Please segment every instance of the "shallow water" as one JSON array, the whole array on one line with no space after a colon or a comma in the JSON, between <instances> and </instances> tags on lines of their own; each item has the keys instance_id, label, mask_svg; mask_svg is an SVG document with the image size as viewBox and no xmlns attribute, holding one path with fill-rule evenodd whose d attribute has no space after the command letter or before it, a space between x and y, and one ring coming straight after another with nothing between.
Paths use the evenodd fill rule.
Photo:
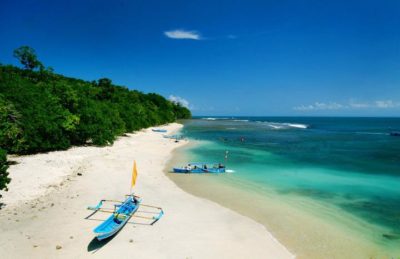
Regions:
<instances>
[{"instance_id":1,"label":"shallow water","mask_svg":"<svg viewBox=\"0 0 400 259\"><path fill-rule=\"evenodd\" d=\"M305 258L332 257L362 258L369 257L387 258L400 256L400 137L389 136L389 132L400 129L400 119L392 118L263 118L229 118L199 119L188 121L182 131L188 138L200 140L199 144L178 152L185 152L185 158L194 161L223 161L233 173L217 176L173 176L174 180L184 188L199 195L205 196L252 217L264 224L286 245L295 253ZM230 151L225 162L225 151ZM183 159L174 163L184 163Z\"/></svg>"}]
</instances>

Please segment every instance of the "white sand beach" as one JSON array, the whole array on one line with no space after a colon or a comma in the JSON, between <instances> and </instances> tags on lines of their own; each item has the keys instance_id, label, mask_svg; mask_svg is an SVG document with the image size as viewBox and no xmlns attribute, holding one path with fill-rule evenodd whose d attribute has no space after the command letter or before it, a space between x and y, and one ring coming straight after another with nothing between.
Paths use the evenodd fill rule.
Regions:
<instances>
[{"instance_id":1,"label":"white sand beach","mask_svg":"<svg viewBox=\"0 0 400 259\"><path fill-rule=\"evenodd\" d=\"M12 181L7 192L2 192L3 197L0 201L4 204L0 212L0 252L1 258L133 258L293 258L294 256L267 231L264 226L248 218L208 200L196 197L183 191L165 175L164 169L174 149L186 144L187 140L176 143L172 140L163 138L161 134L148 129L119 138L111 147L77 147L67 150L27 156L11 157L17 164L11 166L9 170ZM91 212L85 209L89 205L95 205L103 198L121 200L129 191L133 160L137 160L138 176L135 193L143 198L143 203L162 207L166 215L154 225L149 225L147 220L133 218L115 237L105 242L97 242L91 230L109 215L98 213L89 219L85 219ZM171 133L178 131L183 125L175 123L161 127ZM145 207L138 210L146 213Z\"/></svg>"}]
</instances>

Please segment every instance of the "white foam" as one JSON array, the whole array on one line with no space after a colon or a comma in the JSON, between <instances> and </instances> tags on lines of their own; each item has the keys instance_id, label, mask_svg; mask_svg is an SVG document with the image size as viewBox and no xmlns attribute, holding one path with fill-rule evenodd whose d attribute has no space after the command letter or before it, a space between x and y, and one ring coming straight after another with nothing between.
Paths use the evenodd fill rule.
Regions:
<instances>
[{"instance_id":1,"label":"white foam","mask_svg":"<svg viewBox=\"0 0 400 259\"><path fill-rule=\"evenodd\" d=\"M259 123L263 123L265 124L269 127L273 129L285 129L294 128L303 129L307 129L309 126L305 124L293 123L289 123L271 122L263 122L255 121Z\"/></svg>"},{"instance_id":2,"label":"white foam","mask_svg":"<svg viewBox=\"0 0 400 259\"><path fill-rule=\"evenodd\" d=\"M296 124L290 123L286 123L287 126L291 127L304 129L308 128L308 125L302 124Z\"/></svg>"},{"instance_id":3,"label":"white foam","mask_svg":"<svg viewBox=\"0 0 400 259\"><path fill-rule=\"evenodd\" d=\"M217 118L213 117L206 117L201 119L206 120L213 120L211 121L220 120L228 120L231 118L221 117Z\"/></svg>"},{"instance_id":4,"label":"white foam","mask_svg":"<svg viewBox=\"0 0 400 259\"><path fill-rule=\"evenodd\" d=\"M356 132L356 134L360 134L375 135L388 135L388 133L376 132Z\"/></svg>"},{"instance_id":5,"label":"white foam","mask_svg":"<svg viewBox=\"0 0 400 259\"><path fill-rule=\"evenodd\" d=\"M281 126L274 124L269 124L268 126L274 129L282 129L285 127Z\"/></svg>"}]
</instances>

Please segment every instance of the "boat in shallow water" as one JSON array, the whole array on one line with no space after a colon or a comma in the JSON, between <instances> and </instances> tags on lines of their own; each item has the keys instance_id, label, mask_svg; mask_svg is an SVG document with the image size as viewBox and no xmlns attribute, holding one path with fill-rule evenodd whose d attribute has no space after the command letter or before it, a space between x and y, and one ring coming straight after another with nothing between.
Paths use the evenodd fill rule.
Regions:
<instances>
[{"instance_id":1,"label":"boat in shallow water","mask_svg":"<svg viewBox=\"0 0 400 259\"><path fill-rule=\"evenodd\" d=\"M172 139L178 140L183 139L183 136L181 135L165 135L164 133L163 138Z\"/></svg>"},{"instance_id":2,"label":"boat in shallow water","mask_svg":"<svg viewBox=\"0 0 400 259\"><path fill-rule=\"evenodd\" d=\"M186 166L180 167L174 167L173 170L174 173L225 173L226 169L224 165L220 163L191 163Z\"/></svg>"}]
</instances>

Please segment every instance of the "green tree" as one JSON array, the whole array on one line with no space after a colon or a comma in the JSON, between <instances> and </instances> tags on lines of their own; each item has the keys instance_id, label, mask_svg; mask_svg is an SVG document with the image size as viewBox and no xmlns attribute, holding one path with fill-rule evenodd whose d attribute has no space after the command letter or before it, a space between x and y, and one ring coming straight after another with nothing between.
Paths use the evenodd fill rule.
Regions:
<instances>
[{"instance_id":1,"label":"green tree","mask_svg":"<svg viewBox=\"0 0 400 259\"><path fill-rule=\"evenodd\" d=\"M15 56L19 58L26 69L22 69L12 66L0 65L0 146L9 153L26 154L68 148L72 145L83 145L91 143L95 145L105 145L113 143L117 136L147 127L168 123L178 119L190 118L190 111L181 105L168 101L160 95L152 93L146 94L136 90L131 90L125 87L113 85L110 79L104 78L90 82L53 73L51 68L45 69L37 59L33 49L25 46L15 50Z\"/></svg>"},{"instance_id":2,"label":"green tree","mask_svg":"<svg viewBox=\"0 0 400 259\"><path fill-rule=\"evenodd\" d=\"M30 70L34 70L35 68L44 69L44 67L40 61L38 60L34 49L28 46L22 46L16 49L15 49L13 54L20 62L24 67L26 69Z\"/></svg>"},{"instance_id":3,"label":"green tree","mask_svg":"<svg viewBox=\"0 0 400 259\"><path fill-rule=\"evenodd\" d=\"M20 150L22 148L23 142L21 124L20 120L22 115L17 111L12 103L6 101L0 93L0 146L9 150L14 151Z\"/></svg>"},{"instance_id":4,"label":"green tree","mask_svg":"<svg viewBox=\"0 0 400 259\"><path fill-rule=\"evenodd\" d=\"M191 114L190 110L183 106L178 102L174 103L172 104L174 104L174 108L173 109L176 116L176 119L189 119L191 118Z\"/></svg>"},{"instance_id":5,"label":"green tree","mask_svg":"<svg viewBox=\"0 0 400 259\"><path fill-rule=\"evenodd\" d=\"M99 79L97 85L100 89L99 95L99 99L104 100L110 100L112 97L115 90L115 88L112 84L112 82L110 79L106 78L101 78L103 79Z\"/></svg>"},{"instance_id":6,"label":"green tree","mask_svg":"<svg viewBox=\"0 0 400 259\"><path fill-rule=\"evenodd\" d=\"M8 167L7 160L6 152L2 149L0 149L0 190L7 190L7 184L12 180L8 177L8 173L7 171ZM1 194L0 196L1 198Z\"/></svg>"}]
</instances>

